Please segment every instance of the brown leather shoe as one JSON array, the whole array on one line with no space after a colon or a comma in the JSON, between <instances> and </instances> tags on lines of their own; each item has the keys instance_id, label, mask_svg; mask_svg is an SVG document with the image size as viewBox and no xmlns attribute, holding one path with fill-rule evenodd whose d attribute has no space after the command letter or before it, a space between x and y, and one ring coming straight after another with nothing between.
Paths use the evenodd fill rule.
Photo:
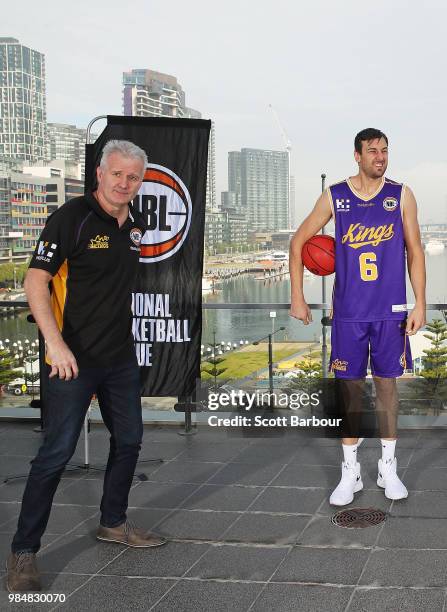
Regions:
<instances>
[{"instance_id":1,"label":"brown leather shoe","mask_svg":"<svg viewBox=\"0 0 447 612\"><path fill-rule=\"evenodd\" d=\"M114 528L108 528L101 525L98 527L96 538L101 541L114 542L124 544L130 547L144 548L147 547L155 547L160 546L166 543L166 539L157 535L145 532L128 521L119 526Z\"/></svg>"},{"instance_id":2,"label":"brown leather shoe","mask_svg":"<svg viewBox=\"0 0 447 612\"><path fill-rule=\"evenodd\" d=\"M9 592L24 592L41 591L41 587L40 576L37 567L35 554L30 552L20 552L16 553L11 553L6 562L7 575L6 580L6 587Z\"/></svg>"}]
</instances>

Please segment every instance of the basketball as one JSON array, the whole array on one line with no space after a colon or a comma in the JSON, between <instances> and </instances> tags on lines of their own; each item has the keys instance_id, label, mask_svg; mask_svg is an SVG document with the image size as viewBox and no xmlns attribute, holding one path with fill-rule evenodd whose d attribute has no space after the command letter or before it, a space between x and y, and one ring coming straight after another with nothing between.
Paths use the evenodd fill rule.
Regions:
<instances>
[{"instance_id":1,"label":"basketball","mask_svg":"<svg viewBox=\"0 0 447 612\"><path fill-rule=\"evenodd\" d=\"M335 269L335 240L332 236L318 234L309 239L303 246L302 253L302 262L307 269L314 274L320 276L325 276L334 273Z\"/></svg>"}]
</instances>

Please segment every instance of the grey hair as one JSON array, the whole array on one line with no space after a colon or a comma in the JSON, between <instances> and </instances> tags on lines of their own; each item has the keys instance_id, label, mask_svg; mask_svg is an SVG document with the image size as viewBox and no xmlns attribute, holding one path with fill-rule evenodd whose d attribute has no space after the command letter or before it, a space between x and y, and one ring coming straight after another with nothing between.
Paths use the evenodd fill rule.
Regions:
<instances>
[{"instance_id":1,"label":"grey hair","mask_svg":"<svg viewBox=\"0 0 447 612\"><path fill-rule=\"evenodd\" d=\"M140 160L144 165L144 169L146 169L148 159L145 151L130 141L113 139L107 142L102 151L102 155L99 167L104 168L110 155L114 153L118 153L125 157Z\"/></svg>"}]
</instances>

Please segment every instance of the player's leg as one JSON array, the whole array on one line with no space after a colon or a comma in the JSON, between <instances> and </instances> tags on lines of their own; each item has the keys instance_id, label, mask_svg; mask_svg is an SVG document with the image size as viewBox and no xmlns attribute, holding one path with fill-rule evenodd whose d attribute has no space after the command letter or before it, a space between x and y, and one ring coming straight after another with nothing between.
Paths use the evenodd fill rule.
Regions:
<instances>
[{"instance_id":1,"label":"player's leg","mask_svg":"<svg viewBox=\"0 0 447 612\"><path fill-rule=\"evenodd\" d=\"M408 491L397 475L397 461L395 457L395 450L397 438L397 424L399 403L397 390L396 377L402 375L404 369L411 367L411 353L405 331L405 322L399 321L381 321L372 324L371 345L371 365L376 391L376 410L381 439L382 456L378 463L378 486L384 488L386 497L395 500L408 497Z\"/></svg>"},{"instance_id":2,"label":"player's leg","mask_svg":"<svg viewBox=\"0 0 447 612\"><path fill-rule=\"evenodd\" d=\"M330 504L339 506L346 505L352 502L355 493L363 488L360 471L360 465L357 459L357 449L362 440L358 438L359 427L362 410L362 400L368 357L368 324L353 322L343 322L334 320L332 325L331 340L331 368L339 382L340 415L343 420L343 436L342 440L343 460L341 467L341 480L331 495Z\"/></svg>"},{"instance_id":3,"label":"player's leg","mask_svg":"<svg viewBox=\"0 0 447 612\"><path fill-rule=\"evenodd\" d=\"M101 513L100 526L97 532L97 539L109 542L116 542L135 547L151 547L163 545L167 540L154 534L148 534L131 523L127 519L128 498L142 442L143 430L139 371L136 363L133 359L130 363L119 366L107 368L107 372L98 389L98 399L103 420L110 433L110 450L104 478L103 494L100 507Z\"/></svg>"}]
</instances>

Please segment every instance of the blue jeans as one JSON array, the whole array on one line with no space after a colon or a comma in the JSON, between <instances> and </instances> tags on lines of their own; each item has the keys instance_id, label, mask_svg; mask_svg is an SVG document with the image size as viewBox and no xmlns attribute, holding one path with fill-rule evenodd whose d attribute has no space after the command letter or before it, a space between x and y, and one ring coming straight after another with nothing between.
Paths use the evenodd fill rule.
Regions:
<instances>
[{"instance_id":1,"label":"blue jeans","mask_svg":"<svg viewBox=\"0 0 447 612\"><path fill-rule=\"evenodd\" d=\"M99 368L80 368L78 378L67 381L56 378L50 378L46 400L47 424L44 441L32 463L24 493L17 531L12 541L12 552L25 551L37 552L50 515L53 498L66 465L74 453L93 393L97 395L103 420L110 433L110 450L104 480L103 494L100 507L101 513L100 523L106 527L115 527L125 522L129 493L141 445L143 431L139 371L135 361L124 365Z\"/></svg>"}]
</instances>

